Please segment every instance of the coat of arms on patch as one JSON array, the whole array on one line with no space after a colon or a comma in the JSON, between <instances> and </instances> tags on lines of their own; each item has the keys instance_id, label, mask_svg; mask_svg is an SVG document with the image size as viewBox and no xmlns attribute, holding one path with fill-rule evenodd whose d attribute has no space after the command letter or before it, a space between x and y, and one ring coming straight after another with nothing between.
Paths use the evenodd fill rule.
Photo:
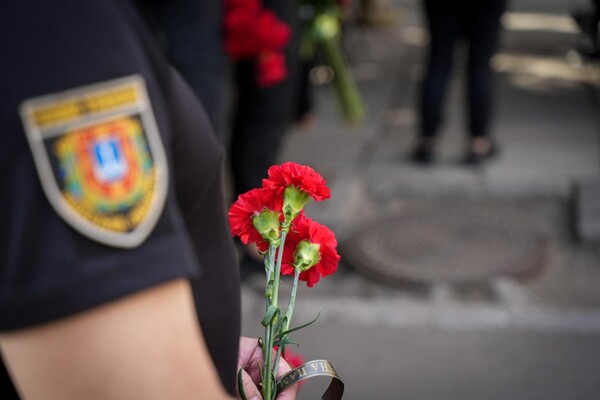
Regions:
<instances>
[{"instance_id":1,"label":"coat of arms on patch","mask_svg":"<svg viewBox=\"0 0 600 400\"><path fill-rule=\"evenodd\" d=\"M20 110L27 136L44 190L50 202L60 216L81 233L97 241L112 246L130 248L141 244L152 230L160 216L166 198L168 173L166 159L143 78L136 75L26 100Z\"/></svg>"}]
</instances>

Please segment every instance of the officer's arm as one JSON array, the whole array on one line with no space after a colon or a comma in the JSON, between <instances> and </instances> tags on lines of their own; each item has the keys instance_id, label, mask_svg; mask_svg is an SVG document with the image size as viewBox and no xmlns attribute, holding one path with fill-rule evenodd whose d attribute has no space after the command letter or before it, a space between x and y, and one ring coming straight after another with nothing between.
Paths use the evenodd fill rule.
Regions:
<instances>
[{"instance_id":1,"label":"officer's arm","mask_svg":"<svg viewBox=\"0 0 600 400\"><path fill-rule=\"evenodd\" d=\"M65 319L37 327L0 335L0 349L23 397L30 400L111 399L229 399L221 384L198 326L190 287L186 280L177 280Z\"/></svg>"}]
</instances>

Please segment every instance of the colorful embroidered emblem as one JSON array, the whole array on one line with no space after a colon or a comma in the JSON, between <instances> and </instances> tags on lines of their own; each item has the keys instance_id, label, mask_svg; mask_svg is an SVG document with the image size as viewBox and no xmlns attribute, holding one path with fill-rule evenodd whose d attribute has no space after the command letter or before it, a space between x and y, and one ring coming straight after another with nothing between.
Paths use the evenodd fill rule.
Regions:
<instances>
[{"instance_id":1,"label":"colorful embroidered emblem","mask_svg":"<svg viewBox=\"0 0 600 400\"><path fill-rule=\"evenodd\" d=\"M151 232L159 217L166 197L167 175L166 159L142 77L134 76L27 100L20 108L28 138L45 193L58 213L75 228L89 237L102 243L120 247L134 247L140 244Z\"/></svg>"}]
</instances>

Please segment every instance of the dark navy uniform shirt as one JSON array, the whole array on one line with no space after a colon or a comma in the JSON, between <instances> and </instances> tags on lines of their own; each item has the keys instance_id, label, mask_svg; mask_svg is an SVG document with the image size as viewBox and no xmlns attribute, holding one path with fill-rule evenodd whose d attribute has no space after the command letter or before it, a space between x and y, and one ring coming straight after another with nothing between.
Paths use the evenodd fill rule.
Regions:
<instances>
[{"instance_id":1,"label":"dark navy uniform shirt","mask_svg":"<svg viewBox=\"0 0 600 400\"><path fill-rule=\"evenodd\" d=\"M239 280L232 242L227 229L221 183L223 152L211 131L201 106L184 82L166 61L145 18L132 0L83 1L79 0L19 0L0 3L0 332L15 330L58 319L179 277L188 277L192 282L197 310L206 342L225 387L234 395L239 331ZM66 172L51 162L48 168L54 171L45 178L59 189L54 193L41 184L45 157L61 161L55 141L68 135L52 136L35 160L27 138L24 118L18 108L28 100L50 95L50 106L60 103L52 95L73 89L83 97L88 87L133 76L144 83L150 108L143 117L133 112L122 117L132 126L141 125L150 132L153 123L160 138L158 143L148 135L136 151L139 157L148 156L139 166L158 163L160 153L164 156L161 183L165 184L164 201L158 203L155 220L139 244L120 246L117 239L99 240L96 233L88 234L71 221L69 212L61 214L55 206L67 204L61 193L79 193L77 184L89 184L85 177L75 184L65 178ZM115 176L132 173L120 161L119 141L104 141L101 130L108 126L98 122L89 133L95 140L96 178L113 185ZM10 381L0 361L0 399L11 398ZM100 214L109 212L107 206L101 200L96 210ZM96 225L91 216L82 226ZM69 132L84 132L74 124ZM90 112L87 106L95 104L90 100L82 113ZM124 212L120 207L111 216ZM51 133L52 123L45 125Z\"/></svg>"}]
</instances>

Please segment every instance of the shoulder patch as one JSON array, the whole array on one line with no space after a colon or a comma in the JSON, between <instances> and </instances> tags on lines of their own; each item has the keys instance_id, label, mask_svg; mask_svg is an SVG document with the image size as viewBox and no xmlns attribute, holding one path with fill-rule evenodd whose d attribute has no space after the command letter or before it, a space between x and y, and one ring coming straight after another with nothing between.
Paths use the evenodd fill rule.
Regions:
<instances>
[{"instance_id":1,"label":"shoulder patch","mask_svg":"<svg viewBox=\"0 0 600 400\"><path fill-rule=\"evenodd\" d=\"M58 214L75 229L93 240L116 247L131 248L140 245L151 232L159 218L166 199L168 175L166 158L143 78L137 75L127 77L25 100L20 107L20 112L36 166L45 194Z\"/></svg>"}]
</instances>

